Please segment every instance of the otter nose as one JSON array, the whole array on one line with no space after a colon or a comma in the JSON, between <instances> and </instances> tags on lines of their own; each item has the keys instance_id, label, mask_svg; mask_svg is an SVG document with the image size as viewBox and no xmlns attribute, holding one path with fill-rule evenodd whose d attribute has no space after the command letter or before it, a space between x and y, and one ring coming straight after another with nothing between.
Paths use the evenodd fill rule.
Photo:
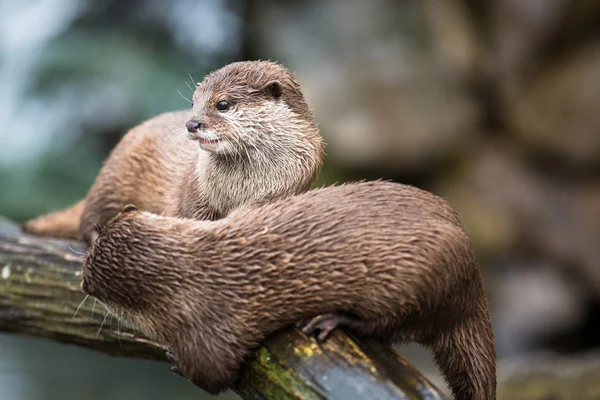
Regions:
<instances>
[{"instance_id":1,"label":"otter nose","mask_svg":"<svg viewBox=\"0 0 600 400\"><path fill-rule=\"evenodd\" d=\"M203 123L191 120L186 122L186 127L188 131L192 133L198 131L198 130L202 130L204 129L204 125Z\"/></svg>"}]
</instances>

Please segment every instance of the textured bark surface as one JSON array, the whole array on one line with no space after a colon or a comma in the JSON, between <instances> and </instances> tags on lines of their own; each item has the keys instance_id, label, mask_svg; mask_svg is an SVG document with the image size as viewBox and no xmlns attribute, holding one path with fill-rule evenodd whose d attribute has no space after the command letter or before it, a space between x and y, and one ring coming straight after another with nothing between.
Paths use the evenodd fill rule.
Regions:
<instances>
[{"instance_id":1,"label":"textured bark surface","mask_svg":"<svg viewBox=\"0 0 600 400\"><path fill-rule=\"evenodd\" d=\"M114 355L164 360L164 348L121 324L107 313L102 305L91 298L84 300L85 296L79 289L81 278L82 256L86 249L82 243L38 238L26 235L12 222L0 218L0 331L24 334L75 344ZM434 400L443 398L439 391L403 358L388 346L372 340L359 340L340 331L335 332L325 343L318 343L294 329L289 329L270 336L247 364L234 390L244 399L409 399L413 400L424 399ZM165 374L170 373L165 365Z\"/></svg>"}]
</instances>

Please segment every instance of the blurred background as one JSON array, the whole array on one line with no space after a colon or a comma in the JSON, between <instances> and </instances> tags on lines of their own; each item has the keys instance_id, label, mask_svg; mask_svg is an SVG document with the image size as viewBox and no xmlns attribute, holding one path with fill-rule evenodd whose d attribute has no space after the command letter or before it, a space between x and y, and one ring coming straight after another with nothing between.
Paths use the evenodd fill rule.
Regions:
<instances>
[{"instance_id":1,"label":"blurred background","mask_svg":"<svg viewBox=\"0 0 600 400\"><path fill-rule=\"evenodd\" d=\"M461 216L478 253L491 302L500 360L501 398L527 398L540 390L553 398L600 398L600 251L600 2L593 0L447 0L443 1L345 0L318 1L249 0L241 1L191 0L0 0L0 214L19 221L68 205L85 196L103 160L127 129L160 112L189 108L190 87L210 71L235 60L275 59L295 71L328 144L326 162L318 184L383 177L424 188L448 199ZM9 400L76 399L198 399L204 395L179 377L171 376L166 364L109 357L72 346L0 334L0 398ZM403 350L435 383L442 384L427 352L411 346ZM531 382L545 382L532 389Z\"/></svg>"}]
</instances>

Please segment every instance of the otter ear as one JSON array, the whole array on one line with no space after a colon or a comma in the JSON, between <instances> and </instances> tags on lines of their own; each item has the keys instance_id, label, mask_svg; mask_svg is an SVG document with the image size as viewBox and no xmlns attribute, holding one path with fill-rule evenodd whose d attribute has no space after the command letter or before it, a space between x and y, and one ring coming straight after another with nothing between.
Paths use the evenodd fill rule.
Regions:
<instances>
[{"instance_id":1,"label":"otter ear","mask_svg":"<svg viewBox=\"0 0 600 400\"><path fill-rule=\"evenodd\" d=\"M278 99L282 96L283 92L283 87L280 81L276 80L272 80L267 83L262 87L261 91L268 97L270 97L274 99Z\"/></svg>"}]
</instances>

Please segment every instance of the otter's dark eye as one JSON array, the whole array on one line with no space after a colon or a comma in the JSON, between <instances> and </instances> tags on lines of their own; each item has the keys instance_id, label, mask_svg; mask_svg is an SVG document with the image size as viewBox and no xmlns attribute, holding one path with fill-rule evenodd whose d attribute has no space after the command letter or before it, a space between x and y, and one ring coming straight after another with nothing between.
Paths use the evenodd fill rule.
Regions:
<instances>
[{"instance_id":1,"label":"otter's dark eye","mask_svg":"<svg viewBox=\"0 0 600 400\"><path fill-rule=\"evenodd\" d=\"M229 109L230 108L230 104L226 101L219 101L216 106L216 108L220 111L225 111Z\"/></svg>"}]
</instances>

